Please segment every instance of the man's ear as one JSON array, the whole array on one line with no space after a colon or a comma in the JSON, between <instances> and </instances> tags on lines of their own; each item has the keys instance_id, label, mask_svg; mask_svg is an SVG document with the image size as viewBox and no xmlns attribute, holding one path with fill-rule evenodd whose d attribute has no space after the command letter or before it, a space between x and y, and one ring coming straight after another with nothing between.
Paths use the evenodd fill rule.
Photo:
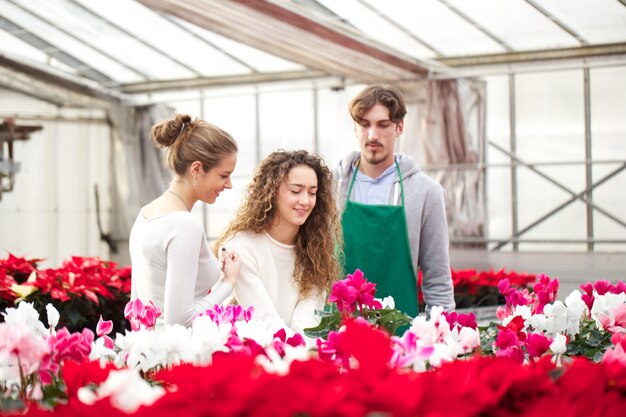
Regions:
<instances>
[{"instance_id":1,"label":"man's ear","mask_svg":"<svg viewBox=\"0 0 626 417\"><path fill-rule=\"evenodd\" d=\"M397 125L397 132L398 136L402 135L404 130L404 120L401 120Z\"/></svg>"}]
</instances>

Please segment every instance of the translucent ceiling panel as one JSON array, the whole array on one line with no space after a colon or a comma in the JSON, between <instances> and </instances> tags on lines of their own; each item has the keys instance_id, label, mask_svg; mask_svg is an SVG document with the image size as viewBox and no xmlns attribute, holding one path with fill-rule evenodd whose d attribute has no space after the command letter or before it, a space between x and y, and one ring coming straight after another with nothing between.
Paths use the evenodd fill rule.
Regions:
<instances>
[{"instance_id":1,"label":"translucent ceiling panel","mask_svg":"<svg viewBox=\"0 0 626 417\"><path fill-rule=\"evenodd\" d=\"M40 62L45 63L47 59L47 55L38 49L6 32L0 29L0 53L13 55L18 58L23 58Z\"/></svg>"},{"instance_id":2,"label":"translucent ceiling panel","mask_svg":"<svg viewBox=\"0 0 626 417\"><path fill-rule=\"evenodd\" d=\"M110 59L52 25L56 22L62 22L63 30L72 25L71 21L78 21L83 19L70 19L62 13L58 14L62 9L44 9L54 1L36 3L42 15L46 16L47 23L28 11L9 2L2 0L2 15L7 19L63 52L97 70L114 80L116 80L130 72L120 64ZM18 3L25 7L34 2L23 0Z\"/></svg>"},{"instance_id":3,"label":"translucent ceiling panel","mask_svg":"<svg viewBox=\"0 0 626 417\"><path fill-rule=\"evenodd\" d=\"M383 2L371 0L367 0L368 4L375 5L397 22L428 43L445 56L454 55L482 54L500 52L504 50L498 43L486 35L441 2L437 0L406 1L402 0L391 0Z\"/></svg>"},{"instance_id":4,"label":"translucent ceiling panel","mask_svg":"<svg viewBox=\"0 0 626 417\"><path fill-rule=\"evenodd\" d=\"M158 14L133 1L123 0L109 2L79 1L83 7L111 23L109 24L99 19L106 28L105 33L97 38L100 45L126 63L152 79L173 79L247 72L246 69L206 43Z\"/></svg>"},{"instance_id":5,"label":"translucent ceiling panel","mask_svg":"<svg viewBox=\"0 0 626 417\"><path fill-rule=\"evenodd\" d=\"M514 50L530 50L580 46L578 41L524 0L447 0L450 4L509 46ZM572 2L568 1L563 3L569 6Z\"/></svg>"},{"instance_id":6,"label":"translucent ceiling panel","mask_svg":"<svg viewBox=\"0 0 626 417\"><path fill-rule=\"evenodd\" d=\"M549 12L578 33L582 38L591 43L605 43L622 42L626 41L626 8L623 2L615 0L535 0L539 4Z\"/></svg>"},{"instance_id":7,"label":"translucent ceiling panel","mask_svg":"<svg viewBox=\"0 0 626 417\"><path fill-rule=\"evenodd\" d=\"M319 2L336 14L344 21L364 33L369 37L405 54L420 58L430 58L436 56L435 52L417 41L402 31L398 26L378 14L386 15L392 7L387 6L395 2L390 1L380 2L372 2L371 7L358 0L344 0L340 1L332 0L319 0ZM413 8L412 2L406 2L406 9ZM385 6L383 10L378 10L377 7Z\"/></svg>"},{"instance_id":8,"label":"translucent ceiling panel","mask_svg":"<svg viewBox=\"0 0 626 417\"><path fill-rule=\"evenodd\" d=\"M225 52L246 67L259 72L286 71L305 69L302 65L283 59L260 50L214 33L177 18L172 18L177 22L183 26L188 30L201 37L219 49Z\"/></svg>"}]
</instances>

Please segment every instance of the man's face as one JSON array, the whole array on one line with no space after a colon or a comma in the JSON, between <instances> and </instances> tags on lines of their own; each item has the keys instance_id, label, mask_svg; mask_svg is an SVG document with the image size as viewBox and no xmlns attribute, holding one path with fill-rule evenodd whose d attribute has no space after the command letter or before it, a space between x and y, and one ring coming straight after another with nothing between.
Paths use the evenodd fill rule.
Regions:
<instances>
[{"instance_id":1,"label":"man's face","mask_svg":"<svg viewBox=\"0 0 626 417\"><path fill-rule=\"evenodd\" d=\"M394 148L396 140L403 132L403 120L396 124L390 120L389 111L385 106L377 103L368 111L364 114L360 123L355 122L355 132L361 149L361 153L366 162L372 165L384 164L382 166L390 166L394 160Z\"/></svg>"}]
</instances>

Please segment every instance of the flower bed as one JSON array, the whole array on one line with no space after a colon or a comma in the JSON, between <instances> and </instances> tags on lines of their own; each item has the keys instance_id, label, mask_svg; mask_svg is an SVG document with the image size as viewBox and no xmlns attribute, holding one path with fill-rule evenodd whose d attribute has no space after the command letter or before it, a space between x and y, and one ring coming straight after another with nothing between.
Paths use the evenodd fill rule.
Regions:
<instances>
[{"instance_id":1,"label":"flower bed","mask_svg":"<svg viewBox=\"0 0 626 417\"><path fill-rule=\"evenodd\" d=\"M144 415L223 416L262 415L361 416L378 414L400 416L471 416L542 415L547 414L621 416L626 406L626 284L601 281L586 284L562 301L557 301L558 281L541 274L532 288L519 288L504 278L496 285L506 304L498 310L498 322L480 328L473 314L446 313L433 307L430 317L410 318L395 310L391 299L375 299L375 286L358 271L335 284L321 325L300 335L256 321L252 310L234 306L217 306L196 317L191 328L176 326L154 329L154 323L160 312L152 303L130 302L123 311L132 328L114 335L112 322L100 318L94 330L70 331L61 325L63 317L52 305L44 306L46 321L31 303L23 301L5 310L0 328L0 410L5 414L116 415ZM400 326L408 325L408 331L393 335Z\"/></svg>"}]
</instances>

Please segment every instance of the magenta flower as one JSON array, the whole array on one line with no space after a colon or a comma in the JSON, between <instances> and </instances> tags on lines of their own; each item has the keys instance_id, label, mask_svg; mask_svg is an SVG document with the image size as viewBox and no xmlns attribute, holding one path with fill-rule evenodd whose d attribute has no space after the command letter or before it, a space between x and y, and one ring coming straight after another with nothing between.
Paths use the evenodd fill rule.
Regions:
<instances>
[{"instance_id":1,"label":"magenta flower","mask_svg":"<svg viewBox=\"0 0 626 417\"><path fill-rule=\"evenodd\" d=\"M89 329L85 329L81 332L70 333L67 328L64 327L55 334L50 336L47 340L49 349L49 354L44 357L40 366L39 373L42 384L47 385L51 383L54 376L58 375L61 365L66 360L71 360L78 363L82 363L89 355L91 351L91 345L94 339L94 333Z\"/></svg>"},{"instance_id":2,"label":"magenta flower","mask_svg":"<svg viewBox=\"0 0 626 417\"><path fill-rule=\"evenodd\" d=\"M347 313L352 313L356 308L356 304L357 290L353 287L348 284L347 280L344 280L337 282L333 285L331 293L328 299L331 302L335 302L339 311Z\"/></svg>"},{"instance_id":3,"label":"magenta flower","mask_svg":"<svg viewBox=\"0 0 626 417\"><path fill-rule=\"evenodd\" d=\"M558 279L551 280L547 275L543 274L538 274L538 282L534 285L533 289L535 294L537 298L537 304L535 308L535 313L542 314L545 306L546 305L555 301L557 296L559 285Z\"/></svg>"},{"instance_id":4,"label":"magenta flower","mask_svg":"<svg viewBox=\"0 0 626 417\"><path fill-rule=\"evenodd\" d=\"M589 311L592 309L595 297L594 296L594 292L593 285L589 282L580 285L580 289L584 292L583 293L581 297L582 300L586 305Z\"/></svg>"},{"instance_id":5,"label":"magenta flower","mask_svg":"<svg viewBox=\"0 0 626 417\"><path fill-rule=\"evenodd\" d=\"M100 315L98 323L97 322L96 332L98 336L101 336L110 334L113 328L113 325L111 320L103 321L103 319L101 315Z\"/></svg>"},{"instance_id":6,"label":"magenta flower","mask_svg":"<svg viewBox=\"0 0 626 417\"><path fill-rule=\"evenodd\" d=\"M223 306L215 304L213 308L208 309L196 316L207 316L215 323L219 325L223 323L230 323L234 325L236 321L242 319L247 322L251 321L254 309L252 306L246 309L245 309L239 305L231 305Z\"/></svg>"},{"instance_id":7,"label":"magenta flower","mask_svg":"<svg viewBox=\"0 0 626 417\"><path fill-rule=\"evenodd\" d=\"M347 285L352 287L357 291L356 298L357 306L365 305L370 308L382 308L382 305L374 299L377 285L366 280L363 273L360 269L356 269L353 274L347 274L345 281L346 281Z\"/></svg>"},{"instance_id":8,"label":"magenta flower","mask_svg":"<svg viewBox=\"0 0 626 417\"><path fill-rule=\"evenodd\" d=\"M125 307L124 312L125 318L130 322L132 331L136 331L142 328L151 329L155 326L157 318L162 314L162 310L150 300L147 304L143 304L139 298L128 302Z\"/></svg>"},{"instance_id":9,"label":"magenta flower","mask_svg":"<svg viewBox=\"0 0 626 417\"><path fill-rule=\"evenodd\" d=\"M594 288L599 295L603 295L612 290L612 284L607 280L597 280L593 285Z\"/></svg>"},{"instance_id":10,"label":"magenta flower","mask_svg":"<svg viewBox=\"0 0 626 417\"><path fill-rule=\"evenodd\" d=\"M96 328L96 332L98 336L103 338L105 347L111 349L114 347L114 343L112 339L107 335L111 333L113 326L112 321L108 320L109 321L103 321L101 314Z\"/></svg>"},{"instance_id":11,"label":"magenta flower","mask_svg":"<svg viewBox=\"0 0 626 417\"><path fill-rule=\"evenodd\" d=\"M528 353L530 358L537 358L544 354L548 350L553 339L547 337L542 333L532 333L528 335L526 342L526 349Z\"/></svg>"}]
</instances>

